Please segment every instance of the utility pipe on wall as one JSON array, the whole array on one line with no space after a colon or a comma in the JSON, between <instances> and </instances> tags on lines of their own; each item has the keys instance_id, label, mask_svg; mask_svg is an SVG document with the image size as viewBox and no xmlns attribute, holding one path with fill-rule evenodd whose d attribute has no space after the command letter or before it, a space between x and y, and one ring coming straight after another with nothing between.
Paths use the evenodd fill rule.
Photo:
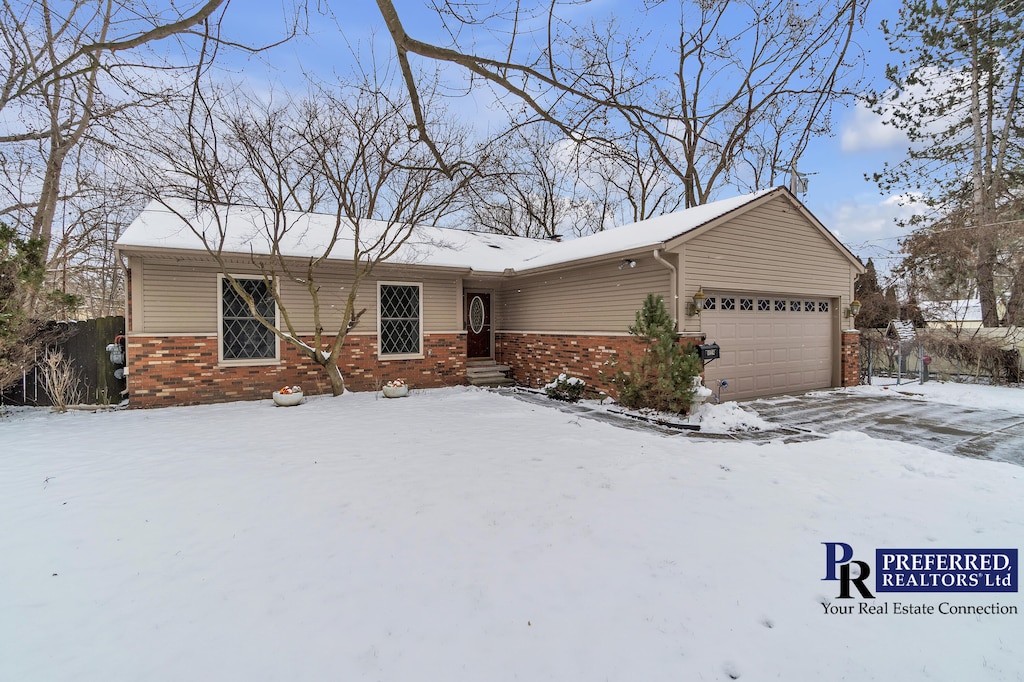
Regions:
<instances>
[{"instance_id":1,"label":"utility pipe on wall","mask_svg":"<svg viewBox=\"0 0 1024 682\"><path fill-rule=\"evenodd\" d=\"M676 267L662 257L662 249L658 248L653 250L653 256L656 261L667 267L670 271L670 286L673 297L673 305L672 307L674 320L677 326L677 331L682 332L680 304L681 300L678 289L678 273Z\"/></svg>"}]
</instances>

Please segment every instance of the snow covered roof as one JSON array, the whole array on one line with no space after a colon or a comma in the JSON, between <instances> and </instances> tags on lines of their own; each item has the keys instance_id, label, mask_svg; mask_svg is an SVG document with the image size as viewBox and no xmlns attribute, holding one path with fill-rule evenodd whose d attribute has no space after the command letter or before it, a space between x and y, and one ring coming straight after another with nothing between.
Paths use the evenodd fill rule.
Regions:
<instances>
[{"instance_id":1,"label":"snow covered roof","mask_svg":"<svg viewBox=\"0 0 1024 682\"><path fill-rule=\"evenodd\" d=\"M908 321L892 320L889 325L887 331L887 335L894 336L900 341L904 342L916 340L916 331L912 322Z\"/></svg>"},{"instance_id":2,"label":"snow covered roof","mask_svg":"<svg viewBox=\"0 0 1024 682\"><path fill-rule=\"evenodd\" d=\"M649 247L654 248L779 189L773 188L657 217L576 239L560 242L428 226L416 226L411 236L388 262L466 269L482 273L522 272L550 266ZM211 206L197 210L192 202L167 198L151 201L117 241L118 248L205 250L203 241L225 253L270 254L276 233L280 252L285 256L308 257L322 255L331 243L336 224L335 215L287 212L276 226L270 209L241 206ZM337 240L331 248L330 258L351 260L354 246L354 224L343 218ZM364 248L385 233L387 225L379 221L360 220L360 241Z\"/></svg>"},{"instance_id":3,"label":"snow covered roof","mask_svg":"<svg viewBox=\"0 0 1024 682\"><path fill-rule=\"evenodd\" d=\"M946 321L975 321L979 322L982 320L981 305L979 299L957 299L942 301L924 301L919 304L919 308L926 318L933 320Z\"/></svg>"}]
</instances>

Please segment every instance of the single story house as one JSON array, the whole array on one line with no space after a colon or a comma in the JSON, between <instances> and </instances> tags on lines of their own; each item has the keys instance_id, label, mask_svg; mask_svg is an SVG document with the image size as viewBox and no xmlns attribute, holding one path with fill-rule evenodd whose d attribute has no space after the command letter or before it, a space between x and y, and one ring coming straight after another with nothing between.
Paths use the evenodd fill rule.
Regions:
<instances>
[{"instance_id":1,"label":"single story house","mask_svg":"<svg viewBox=\"0 0 1024 682\"><path fill-rule=\"evenodd\" d=\"M358 285L357 307L367 310L347 338L340 367L349 390L372 390L390 379L403 378L416 388L464 384L477 362L507 365L511 378L524 385L540 386L564 370L605 391L610 387L602 372L617 355L637 344L627 331L648 292L663 295L684 339L719 343L721 357L705 366L705 383L713 388L726 379L723 400L857 384L858 342L848 310L862 265L786 188L779 187L700 206L576 239L559 242L419 226L405 244ZM270 251L266 210L246 207L205 207L153 200L116 243L129 271L126 296L128 384L133 407L265 398L282 385L300 384L307 393L329 392L322 369L259 327L199 238L203 234L219 243L226 266L259 296L265 284L256 265ZM316 271L325 330L338 329L353 274L352 235L343 231L329 257ZM334 215L296 214L287 216L288 232L278 243L280 253L301 271L311 255L320 254L335 223ZM312 309L304 282L282 277L274 283L295 326L312 334ZM282 314L268 297L265 313L272 318ZM364 234L373 226L363 220Z\"/></svg>"}]
</instances>

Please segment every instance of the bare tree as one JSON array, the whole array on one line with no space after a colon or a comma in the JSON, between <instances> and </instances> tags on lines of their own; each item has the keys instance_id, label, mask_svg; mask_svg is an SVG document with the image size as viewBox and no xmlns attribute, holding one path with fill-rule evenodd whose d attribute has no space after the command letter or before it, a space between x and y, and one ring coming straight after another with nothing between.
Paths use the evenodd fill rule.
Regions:
<instances>
[{"instance_id":1,"label":"bare tree","mask_svg":"<svg viewBox=\"0 0 1024 682\"><path fill-rule=\"evenodd\" d=\"M575 141L561 137L557 130L545 125L517 126L488 145L482 159L476 163L482 177L467 186L463 201L467 227L518 236L551 239L572 231L580 235L604 229L605 213L581 178L579 161L580 145Z\"/></svg>"},{"instance_id":2,"label":"bare tree","mask_svg":"<svg viewBox=\"0 0 1024 682\"><path fill-rule=\"evenodd\" d=\"M676 211L684 205L685 197L682 186L672 172L668 169L660 152L650 144L649 135L631 132L612 141L607 138L592 139L582 144L576 158L576 170L581 182L589 191L592 203L602 207L602 215L612 224L624 224L641 221L659 215Z\"/></svg>"},{"instance_id":3,"label":"bare tree","mask_svg":"<svg viewBox=\"0 0 1024 682\"><path fill-rule=\"evenodd\" d=\"M651 2L643 12L676 21L680 27L676 42L666 47L677 55L673 70L660 71L658 52L667 46L650 43L638 30L622 30L614 20L584 26L561 19L559 2L532 5L519 1L483 17L479 5L442 2L435 6L451 35L451 47L422 41L409 35L392 0L378 0L378 6L395 46L422 138L431 144L417 100L420 87L412 67L413 56L462 67L474 83L485 82L510 99L509 109L522 109L559 128L567 138L584 139L629 131L645 137L654 155L683 186L685 207L705 203L724 182L757 187L775 183L776 168L794 166L813 137L828 133L831 108L837 99L852 96L858 85L849 81L857 57L854 37L863 20L864 0L824 0L798 4L787 0L683 3L673 18L670 3ZM468 47L484 35L498 47L488 56ZM442 168L447 161L437 148L431 149Z\"/></svg>"},{"instance_id":4,"label":"bare tree","mask_svg":"<svg viewBox=\"0 0 1024 682\"><path fill-rule=\"evenodd\" d=\"M243 95L213 94L196 89L193 105L170 141L182 140L184 147L171 144L159 150L163 171L152 190L188 199L186 206L167 198L164 205L187 223L261 326L324 368L335 396L346 388L338 365L347 335L357 326L366 309L356 309L360 286L380 264L392 259L417 232L416 224L435 222L451 210L455 198L472 176L468 166L456 171L455 181L437 168L430 150L416 139L407 97L390 96L391 85L372 76L355 83L321 90L308 97L277 103ZM259 272L276 308L276 316L232 273L231 260L248 247L248 262ZM470 156L459 148L469 138L466 132L440 121L431 121L432 146L449 156ZM287 282L305 291L313 322L313 333L305 337L297 316L278 283ZM341 316L334 312L336 293L321 291L322 282L342 261L349 264ZM311 253L298 258L290 248L306 237L308 213L319 213L325 229L309 237ZM245 248L235 240L239 220L256 229Z\"/></svg>"},{"instance_id":5,"label":"bare tree","mask_svg":"<svg viewBox=\"0 0 1024 682\"><path fill-rule=\"evenodd\" d=\"M111 248L128 214L139 206L139 195L119 177L121 168L132 163L122 157L133 142L122 137L134 117L159 115L156 111L173 103L182 86L190 82L201 44L258 52L266 47L233 42L221 34L220 25L228 4L226 0L194 0L176 5L144 1L128 3L99 0L19 0L0 3L0 112L6 125L0 136L0 216L25 237L43 240L50 283L81 296L88 314L109 314L120 308L121 275ZM295 19L283 23L282 40L291 36L299 29Z\"/></svg>"},{"instance_id":6,"label":"bare tree","mask_svg":"<svg viewBox=\"0 0 1024 682\"><path fill-rule=\"evenodd\" d=\"M19 186L17 197L9 195L0 215L24 216L30 227L29 237L42 239L49 246L54 219L62 196L62 176L67 160L97 122L116 115L130 107L150 102L156 93L146 92L132 84L140 69L138 50L157 41L188 32L216 19L226 0L211 0L184 11L172 10L156 11L139 2L130 7L119 3L82 0L54 5L48 0L30 0L18 3L4 2L0 8L0 53L4 69L0 76L0 111L12 127L0 137L0 145L35 143L42 162L30 190ZM150 64L154 67L170 66L165 60Z\"/></svg>"}]
</instances>

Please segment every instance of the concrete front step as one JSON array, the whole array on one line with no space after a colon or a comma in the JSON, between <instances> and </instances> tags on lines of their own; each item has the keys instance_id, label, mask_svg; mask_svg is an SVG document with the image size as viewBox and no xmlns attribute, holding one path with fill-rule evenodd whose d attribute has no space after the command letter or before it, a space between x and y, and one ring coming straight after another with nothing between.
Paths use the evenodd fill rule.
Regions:
<instances>
[{"instance_id":1,"label":"concrete front step","mask_svg":"<svg viewBox=\"0 0 1024 682\"><path fill-rule=\"evenodd\" d=\"M466 376L469 383L475 386L497 387L514 385L514 381L508 378L505 373L512 369L507 365L499 365L492 359L474 359L467 362Z\"/></svg>"},{"instance_id":2,"label":"concrete front step","mask_svg":"<svg viewBox=\"0 0 1024 682\"><path fill-rule=\"evenodd\" d=\"M493 364L480 364L467 366L467 376L483 376L491 374L501 374L510 370L510 366L491 363Z\"/></svg>"},{"instance_id":3,"label":"concrete front step","mask_svg":"<svg viewBox=\"0 0 1024 682\"><path fill-rule=\"evenodd\" d=\"M516 383L514 381L502 375L496 375L498 376L474 377L468 377L468 381L472 386L489 387L497 387L512 386Z\"/></svg>"}]
</instances>

